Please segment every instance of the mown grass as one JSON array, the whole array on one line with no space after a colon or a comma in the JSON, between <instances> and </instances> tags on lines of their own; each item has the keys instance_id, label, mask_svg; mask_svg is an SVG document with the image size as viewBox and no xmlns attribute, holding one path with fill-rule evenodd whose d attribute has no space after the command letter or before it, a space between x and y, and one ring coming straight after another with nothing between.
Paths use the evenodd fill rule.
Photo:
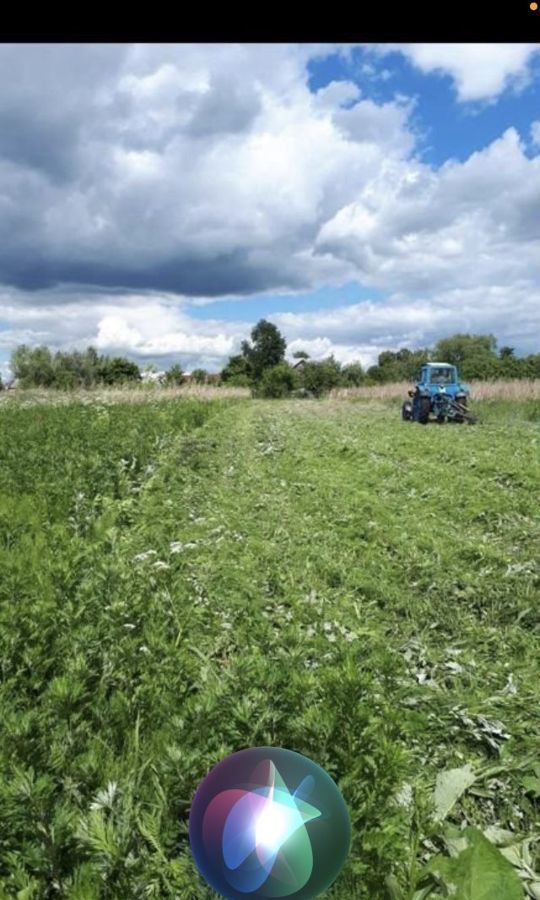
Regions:
<instances>
[{"instance_id":1,"label":"mown grass","mask_svg":"<svg viewBox=\"0 0 540 900\"><path fill-rule=\"evenodd\" d=\"M0 883L6 897L130 898L134 897L211 898L190 857L186 833L190 800L200 780L219 758L243 747L267 744L289 747L316 759L339 783L351 812L354 838L349 862L328 897L370 900L389 898L388 875L401 897L412 897L421 865L445 846L443 825L433 822L432 795L439 773L471 763L478 779L449 812L446 823L504 829L518 840L540 833L538 752L540 748L538 560L539 433L536 424L515 417L505 427L501 411L478 427L423 427L401 422L392 406L344 402L185 401L137 405L4 408L0 413L0 567L0 730Z\"/></svg>"}]
</instances>

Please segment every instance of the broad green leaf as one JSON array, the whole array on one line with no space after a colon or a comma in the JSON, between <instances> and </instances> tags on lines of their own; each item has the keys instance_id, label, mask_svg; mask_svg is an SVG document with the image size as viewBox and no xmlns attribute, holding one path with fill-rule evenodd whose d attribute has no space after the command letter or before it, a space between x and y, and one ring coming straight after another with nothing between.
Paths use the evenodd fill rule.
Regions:
<instances>
[{"instance_id":1,"label":"broad green leaf","mask_svg":"<svg viewBox=\"0 0 540 900\"><path fill-rule=\"evenodd\" d=\"M540 797L540 777L536 776L524 776L521 782L527 793L531 794L536 798Z\"/></svg>"},{"instance_id":2,"label":"broad green leaf","mask_svg":"<svg viewBox=\"0 0 540 900\"><path fill-rule=\"evenodd\" d=\"M503 855L513 866L517 867L521 867L523 862L522 857L522 853L521 848L519 844L516 844L505 847L501 847L500 851Z\"/></svg>"},{"instance_id":3,"label":"broad green leaf","mask_svg":"<svg viewBox=\"0 0 540 900\"><path fill-rule=\"evenodd\" d=\"M444 839L448 852L451 857L457 857L461 852L467 848L468 842L462 830L455 826L451 825L447 825L444 834Z\"/></svg>"},{"instance_id":4,"label":"broad green leaf","mask_svg":"<svg viewBox=\"0 0 540 900\"><path fill-rule=\"evenodd\" d=\"M535 843L538 839L538 835L532 835L520 841L514 839L514 843L504 847L501 847L501 851L506 858L515 866L522 869L525 873L529 872L529 877L532 877L532 870L534 866L534 859L530 849L531 843Z\"/></svg>"},{"instance_id":5,"label":"broad green leaf","mask_svg":"<svg viewBox=\"0 0 540 900\"><path fill-rule=\"evenodd\" d=\"M489 826L483 830L484 835L489 841L497 846L507 846L516 840L516 836L513 832L494 825L493 826Z\"/></svg>"},{"instance_id":6,"label":"broad green leaf","mask_svg":"<svg viewBox=\"0 0 540 900\"><path fill-rule=\"evenodd\" d=\"M440 773L437 777L434 795L434 803L435 809L434 816L437 821L444 820L462 794L474 783L476 776L469 763L463 767L444 771Z\"/></svg>"},{"instance_id":7,"label":"broad green leaf","mask_svg":"<svg viewBox=\"0 0 540 900\"><path fill-rule=\"evenodd\" d=\"M391 900L403 900L403 893L399 885L395 876L391 875L385 879L385 884L389 894Z\"/></svg>"},{"instance_id":8,"label":"broad green leaf","mask_svg":"<svg viewBox=\"0 0 540 900\"><path fill-rule=\"evenodd\" d=\"M523 900L523 892L521 881L508 861L494 845L490 843L478 829L470 827L463 831L469 846L455 858L437 857L428 864L425 871L430 872L443 883L450 896L457 900Z\"/></svg>"}]
</instances>

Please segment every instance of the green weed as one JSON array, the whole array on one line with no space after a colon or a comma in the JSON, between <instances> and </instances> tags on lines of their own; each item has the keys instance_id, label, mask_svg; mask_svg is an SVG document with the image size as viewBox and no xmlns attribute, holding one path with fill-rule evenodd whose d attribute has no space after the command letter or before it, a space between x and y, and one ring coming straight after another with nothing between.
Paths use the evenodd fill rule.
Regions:
<instances>
[{"instance_id":1,"label":"green weed","mask_svg":"<svg viewBox=\"0 0 540 900\"><path fill-rule=\"evenodd\" d=\"M526 415L505 425L499 414L478 427L422 427L402 422L389 406L336 401L288 402L181 399L133 405L4 406L0 416L0 878L6 898L211 898L190 856L187 835L190 800L202 777L228 752L267 743L303 752L327 769L343 790L354 828L349 862L327 896L341 900L419 900L450 895L479 900L491 870L507 892L491 898L538 897L540 636L538 540L539 432Z\"/></svg>"}]
</instances>

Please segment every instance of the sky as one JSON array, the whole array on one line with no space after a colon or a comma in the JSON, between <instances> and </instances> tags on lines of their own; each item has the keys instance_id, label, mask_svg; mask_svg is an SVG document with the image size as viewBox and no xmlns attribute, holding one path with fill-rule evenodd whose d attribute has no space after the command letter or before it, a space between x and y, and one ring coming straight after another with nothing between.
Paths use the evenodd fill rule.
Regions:
<instances>
[{"instance_id":1,"label":"sky","mask_svg":"<svg viewBox=\"0 0 540 900\"><path fill-rule=\"evenodd\" d=\"M424 347L455 332L491 333L521 354L540 351L540 44L416 44L63 44L0 45L0 374L8 378L10 352L21 343L61 350L95 347L103 354L127 356L143 366L221 369L261 317L274 322L286 337L288 357L301 348L318 360L333 354L343 363L373 364L383 349Z\"/></svg>"}]
</instances>

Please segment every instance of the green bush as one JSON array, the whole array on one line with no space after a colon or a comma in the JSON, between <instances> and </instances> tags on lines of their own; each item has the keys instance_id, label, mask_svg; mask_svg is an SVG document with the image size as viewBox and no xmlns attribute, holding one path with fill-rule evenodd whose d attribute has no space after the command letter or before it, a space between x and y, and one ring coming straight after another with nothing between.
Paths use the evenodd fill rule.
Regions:
<instances>
[{"instance_id":1,"label":"green bush","mask_svg":"<svg viewBox=\"0 0 540 900\"><path fill-rule=\"evenodd\" d=\"M135 382L141 380L141 374L137 365L124 357L106 358L100 365L98 371L98 379L105 384L109 385L122 384L128 382Z\"/></svg>"},{"instance_id":2,"label":"green bush","mask_svg":"<svg viewBox=\"0 0 540 900\"><path fill-rule=\"evenodd\" d=\"M291 392L295 385L294 373L291 367L287 363L283 362L275 366L265 369L255 391L256 395L260 397L273 398L285 397Z\"/></svg>"},{"instance_id":3,"label":"green bush","mask_svg":"<svg viewBox=\"0 0 540 900\"><path fill-rule=\"evenodd\" d=\"M176 385L178 386L184 383L185 377L179 364L175 364L167 371L165 376L164 381L166 385Z\"/></svg>"},{"instance_id":4,"label":"green bush","mask_svg":"<svg viewBox=\"0 0 540 900\"><path fill-rule=\"evenodd\" d=\"M192 379L194 383L199 384L206 384L208 380L208 373L206 369L200 368L196 368L191 374Z\"/></svg>"}]
</instances>

